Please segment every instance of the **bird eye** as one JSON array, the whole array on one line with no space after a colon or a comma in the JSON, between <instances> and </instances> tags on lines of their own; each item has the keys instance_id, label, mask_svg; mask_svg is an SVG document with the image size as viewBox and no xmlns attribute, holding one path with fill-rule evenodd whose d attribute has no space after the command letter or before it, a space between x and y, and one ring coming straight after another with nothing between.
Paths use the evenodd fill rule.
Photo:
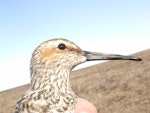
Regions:
<instances>
[{"instance_id":1,"label":"bird eye","mask_svg":"<svg viewBox=\"0 0 150 113\"><path fill-rule=\"evenodd\" d=\"M62 50L66 49L66 45L62 43L58 45L58 47L61 51Z\"/></svg>"}]
</instances>

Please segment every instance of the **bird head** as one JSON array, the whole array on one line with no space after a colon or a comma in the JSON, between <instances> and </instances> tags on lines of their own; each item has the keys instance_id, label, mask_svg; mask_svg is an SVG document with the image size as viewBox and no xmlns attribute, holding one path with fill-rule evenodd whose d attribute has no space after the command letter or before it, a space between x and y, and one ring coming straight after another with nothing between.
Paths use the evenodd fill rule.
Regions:
<instances>
[{"instance_id":1,"label":"bird head","mask_svg":"<svg viewBox=\"0 0 150 113\"><path fill-rule=\"evenodd\" d=\"M65 39L53 39L44 42L36 48L34 52L33 51L32 60L33 64L35 62L33 61L39 62L41 64L45 65L49 65L57 67L61 66L63 68L71 69L77 65L86 61L87 57L85 56L83 51L77 45L72 42Z\"/></svg>"},{"instance_id":2,"label":"bird head","mask_svg":"<svg viewBox=\"0 0 150 113\"><path fill-rule=\"evenodd\" d=\"M36 62L40 62L42 64L47 65L51 65L56 64L58 66L62 66L63 68L67 68L71 69L77 65L86 61L99 60L131 60L138 61L142 60L140 58L136 58L131 56L127 56L114 54L108 54L95 52L85 51L83 50L74 43L68 40L64 39L53 39L44 42L36 48L34 52L33 53L32 59L34 63L34 60L36 60Z\"/></svg>"}]
</instances>

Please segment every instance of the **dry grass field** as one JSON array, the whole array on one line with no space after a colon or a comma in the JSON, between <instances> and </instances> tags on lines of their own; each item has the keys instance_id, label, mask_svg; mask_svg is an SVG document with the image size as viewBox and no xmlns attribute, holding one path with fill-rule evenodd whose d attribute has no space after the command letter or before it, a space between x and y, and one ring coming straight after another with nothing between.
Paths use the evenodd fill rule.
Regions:
<instances>
[{"instance_id":1,"label":"dry grass field","mask_svg":"<svg viewBox=\"0 0 150 113\"><path fill-rule=\"evenodd\" d=\"M140 57L143 59L141 62L129 61L111 61L103 63L90 67L76 71L72 72L71 79L72 88L73 88L77 95L86 99L90 101L97 107L98 111L98 113L150 113L150 49L136 54L133 56ZM0 93L0 113L12 113L14 107L17 100L29 89L30 85L25 85L16 88L1 92Z\"/></svg>"}]
</instances>

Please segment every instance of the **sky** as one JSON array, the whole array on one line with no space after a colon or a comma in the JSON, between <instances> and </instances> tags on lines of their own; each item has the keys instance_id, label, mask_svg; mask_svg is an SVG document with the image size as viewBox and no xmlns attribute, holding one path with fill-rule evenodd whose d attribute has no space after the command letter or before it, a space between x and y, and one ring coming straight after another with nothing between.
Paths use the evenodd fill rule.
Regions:
<instances>
[{"instance_id":1,"label":"sky","mask_svg":"<svg viewBox=\"0 0 150 113\"><path fill-rule=\"evenodd\" d=\"M6 90L15 87L26 84L30 82L30 72L29 68L31 55L33 51L41 42L54 38L65 38L70 40L74 42L78 45L85 50L100 52L109 53L125 54L126 55L149 49L150 29L150 0L85 0L0 0L0 91ZM75 69L77 69L94 64L96 64L92 62L79 66ZM96 63L101 63L100 61Z\"/></svg>"}]
</instances>

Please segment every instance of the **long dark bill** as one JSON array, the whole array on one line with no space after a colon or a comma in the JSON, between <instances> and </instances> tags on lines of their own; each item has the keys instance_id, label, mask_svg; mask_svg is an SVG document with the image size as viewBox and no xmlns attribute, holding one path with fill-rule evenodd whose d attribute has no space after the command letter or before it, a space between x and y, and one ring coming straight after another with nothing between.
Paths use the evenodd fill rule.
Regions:
<instances>
[{"instance_id":1,"label":"long dark bill","mask_svg":"<svg viewBox=\"0 0 150 113\"><path fill-rule=\"evenodd\" d=\"M113 54L108 54L95 52L83 51L84 56L88 57L87 58L87 61L98 60L129 60L140 61L143 59L139 58L136 58L132 56L128 56Z\"/></svg>"}]
</instances>

